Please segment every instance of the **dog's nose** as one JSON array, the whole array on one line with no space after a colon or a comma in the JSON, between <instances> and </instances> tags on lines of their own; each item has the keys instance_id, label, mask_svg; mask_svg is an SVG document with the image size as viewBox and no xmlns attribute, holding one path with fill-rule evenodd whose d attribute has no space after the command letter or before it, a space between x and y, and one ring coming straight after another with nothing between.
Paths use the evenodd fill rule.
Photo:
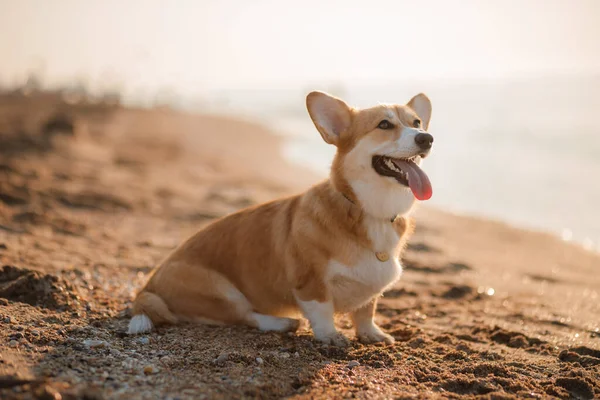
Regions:
<instances>
[{"instance_id":1,"label":"dog's nose","mask_svg":"<svg viewBox=\"0 0 600 400\"><path fill-rule=\"evenodd\" d=\"M431 148L433 143L434 139L432 135L428 133L420 133L415 136L415 141L418 146L423 150L427 150Z\"/></svg>"}]
</instances>

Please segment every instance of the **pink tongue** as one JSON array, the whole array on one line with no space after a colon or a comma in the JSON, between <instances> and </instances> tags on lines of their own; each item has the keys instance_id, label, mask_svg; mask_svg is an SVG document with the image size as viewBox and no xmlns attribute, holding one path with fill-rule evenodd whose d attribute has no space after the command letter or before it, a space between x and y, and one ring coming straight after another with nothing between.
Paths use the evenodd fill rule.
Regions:
<instances>
[{"instance_id":1,"label":"pink tongue","mask_svg":"<svg viewBox=\"0 0 600 400\"><path fill-rule=\"evenodd\" d=\"M407 173L409 185L415 197L419 200L427 200L431 198L432 194L432 187L429 179L423 170L416 164L414 162L396 159L392 159L395 165L402 170Z\"/></svg>"}]
</instances>

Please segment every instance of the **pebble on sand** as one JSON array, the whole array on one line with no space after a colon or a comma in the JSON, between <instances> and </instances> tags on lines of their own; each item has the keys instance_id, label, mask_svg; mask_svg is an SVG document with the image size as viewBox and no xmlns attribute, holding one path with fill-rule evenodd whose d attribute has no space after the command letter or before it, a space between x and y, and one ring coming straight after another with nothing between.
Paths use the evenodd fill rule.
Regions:
<instances>
[{"instance_id":1,"label":"pebble on sand","mask_svg":"<svg viewBox=\"0 0 600 400\"><path fill-rule=\"evenodd\" d=\"M214 362L217 364L222 364L227 361L229 357L227 353L222 353L216 358Z\"/></svg>"},{"instance_id":2,"label":"pebble on sand","mask_svg":"<svg viewBox=\"0 0 600 400\"><path fill-rule=\"evenodd\" d=\"M136 340L141 344L146 345L150 343L150 341L148 337L141 337Z\"/></svg>"},{"instance_id":3,"label":"pebble on sand","mask_svg":"<svg viewBox=\"0 0 600 400\"><path fill-rule=\"evenodd\" d=\"M159 371L158 370L154 365L146 365L143 369L143 371L145 375L150 375L155 374Z\"/></svg>"},{"instance_id":4,"label":"pebble on sand","mask_svg":"<svg viewBox=\"0 0 600 400\"><path fill-rule=\"evenodd\" d=\"M88 339L83 341L84 346L85 346L90 349L97 348L102 348L109 347L109 346L108 342L101 340Z\"/></svg>"},{"instance_id":5,"label":"pebble on sand","mask_svg":"<svg viewBox=\"0 0 600 400\"><path fill-rule=\"evenodd\" d=\"M346 365L350 368L356 367L361 365L360 364L357 360L353 360L351 361Z\"/></svg>"}]
</instances>

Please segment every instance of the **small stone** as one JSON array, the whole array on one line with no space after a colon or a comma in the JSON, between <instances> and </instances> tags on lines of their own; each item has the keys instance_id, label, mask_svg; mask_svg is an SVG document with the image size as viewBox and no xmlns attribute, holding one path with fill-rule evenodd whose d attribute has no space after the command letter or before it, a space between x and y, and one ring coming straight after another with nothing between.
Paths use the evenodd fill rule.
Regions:
<instances>
[{"instance_id":1,"label":"small stone","mask_svg":"<svg viewBox=\"0 0 600 400\"><path fill-rule=\"evenodd\" d=\"M14 347L13 348L18 346L18 342L15 340L10 340L9 345L10 347Z\"/></svg>"},{"instance_id":2,"label":"small stone","mask_svg":"<svg viewBox=\"0 0 600 400\"><path fill-rule=\"evenodd\" d=\"M229 357L227 353L222 353L216 358L214 362L217 364L221 364L225 363L228 359L228 357Z\"/></svg>"},{"instance_id":3,"label":"small stone","mask_svg":"<svg viewBox=\"0 0 600 400\"><path fill-rule=\"evenodd\" d=\"M256 358L256 362L260 365L264 364L264 360L262 358L258 357Z\"/></svg>"},{"instance_id":4,"label":"small stone","mask_svg":"<svg viewBox=\"0 0 600 400\"><path fill-rule=\"evenodd\" d=\"M146 375L150 375L154 374L158 372L158 370L155 366L151 365L146 365L143 369L144 374Z\"/></svg>"},{"instance_id":5,"label":"small stone","mask_svg":"<svg viewBox=\"0 0 600 400\"><path fill-rule=\"evenodd\" d=\"M122 354L121 353L118 349L115 349L111 348L110 350L110 354L114 356L118 356Z\"/></svg>"},{"instance_id":6,"label":"small stone","mask_svg":"<svg viewBox=\"0 0 600 400\"><path fill-rule=\"evenodd\" d=\"M299 352L295 352L294 355L294 357L298 358L299 356Z\"/></svg>"},{"instance_id":7,"label":"small stone","mask_svg":"<svg viewBox=\"0 0 600 400\"><path fill-rule=\"evenodd\" d=\"M280 354L281 358L284 358L285 359L290 357L290 354L286 352L284 352Z\"/></svg>"},{"instance_id":8,"label":"small stone","mask_svg":"<svg viewBox=\"0 0 600 400\"><path fill-rule=\"evenodd\" d=\"M0 298L0 305L4 306L8 306L9 304L8 300L4 299L5 298Z\"/></svg>"},{"instance_id":9,"label":"small stone","mask_svg":"<svg viewBox=\"0 0 600 400\"><path fill-rule=\"evenodd\" d=\"M109 347L109 344L105 341L101 340L97 340L89 339L83 341L84 346L85 346L90 349L98 348L102 348Z\"/></svg>"},{"instance_id":10,"label":"small stone","mask_svg":"<svg viewBox=\"0 0 600 400\"><path fill-rule=\"evenodd\" d=\"M17 325L14 329L18 331L22 331L24 330L23 326L18 325L18 327Z\"/></svg>"},{"instance_id":11,"label":"small stone","mask_svg":"<svg viewBox=\"0 0 600 400\"><path fill-rule=\"evenodd\" d=\"M141 344L146 345L150 343L150 341L148 337L141 337L137 339L137 342Z\"/></svg>"},{"instance_id":12,"label":"small stone","mask_svg":"<svg viewBox=\"0 0 600 400\"><path fill-rule=\"evenodd\" d=\"M30 334L34 336L38 336L40 335L39 331L35 330L33 330L29 333L32 333Z\"/></svg>"},{"instance_id":13,"label":"small stone","mask_svg":"<svg viewBox=\"0 0 600 400\"><path fill-rule=\"evenodd\" d=\"M8 324L12 323L12 320L10 316L8 316L4 318L3 322Z\"/></svg>"},{"instance_id":14,"label":"small stone","mask_svg":"<svg viewBox=\"0 0 600 400\"><path fill-rule=\"evenodd\" d=\"M346 365L350 368L356 367L360 366L360 364L357 360L353 360L351 361Z\"/></svg>"}]
</instances>

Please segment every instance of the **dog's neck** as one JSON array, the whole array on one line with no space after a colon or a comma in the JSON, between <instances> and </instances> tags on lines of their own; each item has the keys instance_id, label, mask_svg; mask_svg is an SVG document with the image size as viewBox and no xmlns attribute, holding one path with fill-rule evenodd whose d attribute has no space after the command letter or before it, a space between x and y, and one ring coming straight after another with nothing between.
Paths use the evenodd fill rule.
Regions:
<instances>
[{"instance_id":1,"label":"dog's neck","mask_svg":"<svg viewBox=\"0 0 600 400\"><path fill-rule=\"evenodd\" d=\"M340 194L349 202L355 207L361 207L357 203L350 198L347 194L340 190L337 190L334 185L333 188L333 189L337 191ZM399 215L394 215L389 219L391 223L395 223L394 222L398 216ZM361 211L366 214L368 214L365 210L361 208Z\"/></svg>"}]
</instances>

